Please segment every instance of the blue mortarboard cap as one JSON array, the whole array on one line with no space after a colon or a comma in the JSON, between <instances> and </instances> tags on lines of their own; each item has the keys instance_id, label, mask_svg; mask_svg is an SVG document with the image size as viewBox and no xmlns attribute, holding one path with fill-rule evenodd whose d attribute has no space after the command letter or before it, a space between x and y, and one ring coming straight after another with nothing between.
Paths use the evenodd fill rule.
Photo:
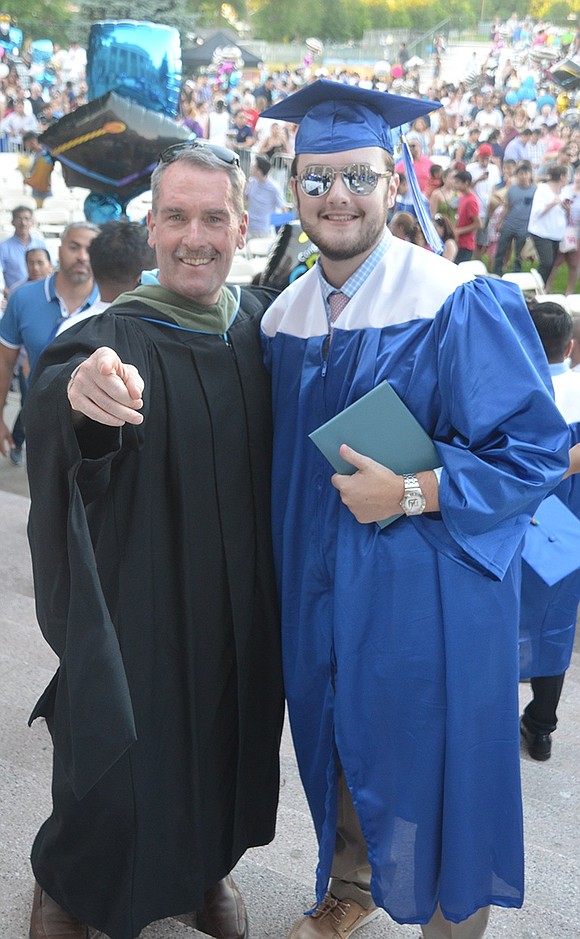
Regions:
<instances>
[{"instance_id":1,"label":"blue mortarboard cap","mask_svg":"<svg viewBox=\"0 0 580 939\"><path fill-rule=\"evenodd\" d=\"M412 121L440 107L440 103L429 100L412 98L335 82L327 79L320 79L296 92L262 112L261 116L287 121L299 125L295 143L295 153L332 153L373 146L394 152L390 129Z\"/></svg>"},{"instance_id":2,"label":"blue mortarboard cap","mask_svg":"<svg viewBox=\"0 0 580 939\"><path fill-rule=\"evenodd\" d=\"M523 558L545 583L551 586L580 567L580 521L561 501L557 496L553 495L543 501L535 513L533 522L526 531L522 553Z\"/></svg>"}]
</instances>

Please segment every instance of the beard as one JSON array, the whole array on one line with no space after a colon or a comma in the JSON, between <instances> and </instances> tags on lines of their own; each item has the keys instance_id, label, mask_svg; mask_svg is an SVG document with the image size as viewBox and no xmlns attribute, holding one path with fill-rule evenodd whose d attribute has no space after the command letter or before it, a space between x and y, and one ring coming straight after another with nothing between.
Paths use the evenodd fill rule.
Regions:
<instances>
[{"instance_id":1,"label":"beard","mask_svg":"<svg viewBox=\"0 0 580 939\"><path fill-rule=\"evenodd\" d=\"M83 271L69 271L67 274L67 278L71 284L76 286L84 283L88 283L92 278L92 274L91 270L85 270Z\"/></svg>"},{"instance_id":2,"label":"beard","mask_svg":"<svg viewBox=\"0 0 580 939\"><path fill-rule=\"evenodd\" d=\"M323 256L333 261L342 261L349 260L370 251L376 246L383 236L386 224L386 217L383 221L378 219L371 222L366 222L357 236L345 237L338 232L333 238L326 238L320 231L320 225L302 225L304 231Z\"/></svg>"},{"instance_id":3,"label":"beard","mask_svg":"<svg viewBox=\"0 0 580 939\"><path fill-rule=\"evenodd\" d=\"M377 213L370 216L365 216L358 233L348 236L338 232L327 237L322 230L324 222L306 222L301 218L302 228L311 241L319 250L321 255L332 261L347 261L369 252L376 246L383 236L385 230L387 218L387 205L385 204L384 213ZM297 206L300 216L300 199L297 199Z\"/></svg>"}]
</instances>

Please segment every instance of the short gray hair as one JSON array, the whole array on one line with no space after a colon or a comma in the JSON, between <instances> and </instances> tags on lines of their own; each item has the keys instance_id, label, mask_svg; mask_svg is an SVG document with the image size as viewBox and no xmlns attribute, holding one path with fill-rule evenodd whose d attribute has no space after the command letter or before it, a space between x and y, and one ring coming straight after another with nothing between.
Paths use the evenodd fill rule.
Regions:
<instances>
[{"instance_id":1,"label":"short gray hair","mask_svg":"<svg viewBox=\"0 0 580 939\"><path fill-rule=\"evenodd\" d=\"M152 208L153 215L155 215L159 199L161 178L169 166L177 162L182 162L201 169L226 172L230 180L233 208L237 216L241 218L244 212L244 193L246 182L245 175L238 165L227 163L219 158L210 148L200 145L200 146L178 150L170 161L166 162L160 161L154 171L151 178Z\"/></svg>"},{"instance_id":2,"label":"short gray hair","mask_svg":"<svg viewBox=\"0 0 580 939\"><path fill-rule=\"evenodd\" d=\"M69 232L76 229L82 229L94 232L97 236L100 232L101 228L97 225L87 221L79 220L70 223L63 229L60 236L61 242L65 239Z\"/></svg>"}]
</instances>

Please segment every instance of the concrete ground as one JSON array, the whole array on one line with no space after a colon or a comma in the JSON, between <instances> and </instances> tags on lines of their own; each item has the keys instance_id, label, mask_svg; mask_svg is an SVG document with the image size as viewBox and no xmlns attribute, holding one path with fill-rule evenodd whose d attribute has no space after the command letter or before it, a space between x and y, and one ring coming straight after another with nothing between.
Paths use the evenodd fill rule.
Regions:
<instances>
[{"instance_id":1,"label":"concrete ground","mask_svg":"<svg viewBox=\"0 0 580 939\"><path fill-rule=\"evenodd\" d=\"M37 829L50 810L51 747L45 726L38 720L30 730L26 722L33 705L55 670L55 658L41 637L35 621L31 572L25 531L28 508L25 468L15 468L0 456L0 842L0 939L23 939L27 938L32 886L28 852ZM580 816L580 654L576 651L564 688L552 759L541 765L522 753L527 852L527 898L522 911L494 909L486 939L577 939L580 934L580 857L578 831ZM285 939L295 918L312 905L316 850L313 832L297 772L289 735L286 729L282 749L282 782L277 837L270 846L249 851L237 867L236 876L245 896L251 920L251 939ZM383 915L356 934L364 939L417 939L418 927L399 926ZM150 925L142 934L142 939L201 939L202 934L174 919ZM11 395L8 412L14 417L16 401ZM522 702L527 702L528 686L521 685Z\"/></svg>"}]
</instances>

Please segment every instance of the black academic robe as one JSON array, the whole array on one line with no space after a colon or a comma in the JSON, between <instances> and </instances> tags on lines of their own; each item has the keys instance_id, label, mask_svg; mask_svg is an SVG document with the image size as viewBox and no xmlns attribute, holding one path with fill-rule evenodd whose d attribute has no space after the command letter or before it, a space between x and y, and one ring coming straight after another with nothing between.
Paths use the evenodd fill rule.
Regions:
<instances>
[{"instance_id":1,"label":"black academic robe","mask_svg":"<svg viewBox=\"0 0 580 939\"><path fill-rule=\"evenodd\" d=\"M31 861L38 881L61 906L114 939L133 939L149 922L199 908L205 890L227 874L247 848L273 839L279 784L278 751L283 709L278 617L271 557L269 508L271 423L269 383L262 365L257 322L264 303L244 291L241 309L226 337L181 329L139 301L109 310L66 331L44 353L33 378L26 409L28 465L32 503L29 526L38 616L43 634L60 658L60 668L32 714L46 717L54 742L53 811L35 839ZM137 367L145 382L143 424L119 429L88 422L75 434L65 389L73 367L95 349L106 344Z\"/></svg>"}]
</instances>

